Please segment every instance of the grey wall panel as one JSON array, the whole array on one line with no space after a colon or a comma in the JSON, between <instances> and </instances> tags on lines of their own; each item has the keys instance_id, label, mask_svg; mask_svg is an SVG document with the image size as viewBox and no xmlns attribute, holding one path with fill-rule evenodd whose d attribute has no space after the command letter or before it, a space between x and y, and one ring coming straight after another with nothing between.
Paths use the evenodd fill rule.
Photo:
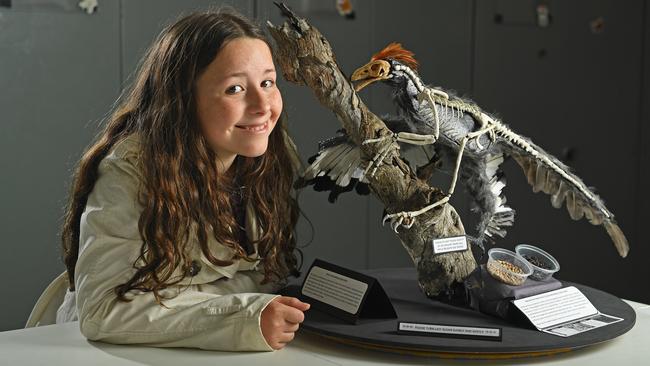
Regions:
<instances>
[{"instance_id":1,"label":"grey wall panel","mask_svg":"<svg viewBox=\"0 0 650 366\"><path fill-rule=\"evenodd\" d=\"M0 232L2 236L0 263L4 280L0 284L3 299L0 303L0 330L19 328L23 326L37 298L50 281L64 270L61 258L59 231L71 172L83 149L96 133L98 122L107 111L119 93L119 41L115 36L118 31L118 3L110 1L103 2L100 11L89 16L76 7L76 2L71 0L68 9L34 7L26 10L0 8L0 119L2 131L0 135L0 186Z\"/></svg>"},{"instance_id":2,"label":"grey wall panel","mask_svg":"<svg viewBox=\"0 0 650 366\"><path fill-rule=\"evenodd\" d=\"M649 269L644 264L649 248L637 239L635 211L637 168L639 106L643 4L641 0L627 2L623 8L618 1L549 1L553 21L549 28L537 27L533 17L521 17L521 9L510 7L506 1L477 1L475 69L475 96L485 110L495 111L516 131L531 138L549 152L561 158L567 150L574 152L568 163L589 186L595 186L627 235L632 247L628 259L619 259L604 229L589 225L586 221L572 222L563 208L561 212L552 208L547 195L532 193L519 168L512 161L506 170L509 182L506 192L509 204L518 211L515 227L499 245L512 248L515 244L525 242L546 248L558 258L562 267L559 277L597 287L627 298L649 301L650 293L641 293L628 283L631 278L650 277ZM605 22L601 32L593 32L591 24L600 18ZM534 14L536 2L529 1L530 13Z\"/></svg>"},{"instance_id":3,"label":"grey wall panel","mask_svg":"<svg viewBox=\"0 0 650 366\"><path fill-rule=\"evenodd\" d=\"M650 241L648 238L648 233L650 218L650 192L647 187L650 187L650 144L647 142L650 141L650 0L645 0L644 44L643 51L643 87L641 97L641 108L642 112L641 121L639 128L638 141L640 147L639 152L640 157L638 169L639 177L639 182L636 193L637 213L637 225L636 229L637 241L634 249L650 247ZM643 291L648 292L648 286L644 285ZM648 268L646 264L641 266L640 271L644 268ZM645 303L650 302L646 294ZM645 259L649 253L645 250Z\"/></svg>"},{"instance_id":4,"label":"grey wall panel","mask_svg":"<svg viewBox=\"0 0 650 366\"><path fill-rule=\"evenodd\" d=\"M186 0L180 1L168 0L164 1L156 0L120 0L122 8L121 19L122 24L123 80L128 83L129 78L135 71L139 61L147 49L162 29L182 16L191 12L215 8L224 5L233 7L247 16L253 17L253 0Z\"/></svg>"},{"instance_id":5,"label":"grey wall panel","mask_svg":"<svg viewBox=\"0 0 650 366\"><path fill-rule=\"evenodd\" d=\"M305 266L309 266L315 257L331 261L352 268L365 268L367 264L367 206L368 198L349 193L342 195L334 205L327 202L327 195L308 188L302 191L300 203L303 210L314 226L314 240L305 250ZM325 35L332 45L338 62L344 73L349 75L355 67L365 62L370 52L370 29L371 15L369 1L355 2L357 16L355 20L348 20L338 14L333 1L296 1L285 2L300 15L305 17ZM282 81L282 76L278 74L279 86L283 92L284 105L289 117L289 128L304 161L310 156L316 153L318 141L334 135L341 126L333 113L321 106L308 88L296 86ZM278 9L269 1L258 1L258 19L262 22L269 20L274 24L280 24L283 20ZM301 219L298 230L300 243L305 243L311 234L306 220Z\"/></svg>"},{"instance_id":6,"label":"grey wall panel","mask_svg":"<svg viewBox=\"0 0 650 366\"><path fill-rule=\"evenodd\" d=\"M405 2L405 6L397 6L393 0L373 1L374 11L372 30L372 50L358 66L368 61L372 55L382 49L391 42L401 42L404 48L411 50L420 64L419 72L424 81L428 84L453 90L462 95L467 95L471 90L472 28L472 1L421 1ZM388 225L380 227L384 205L374 197L370 200L369 215L369 267L380 267L412 266L411 261L396 235L388 229ZM372 111L379 115L394 114L394 107L390 98L390 89L386 86L376 83L361 92L361 97L365 99L370 95ZM468 232L472 230L472 224L475 220L469 213L467 207L467 197L460 186L452 199L452 203L462 217ZM449 188L451 181L449 174L438 174L432 179L431 184L445 191Z\"/></svg>"}]
</instances>

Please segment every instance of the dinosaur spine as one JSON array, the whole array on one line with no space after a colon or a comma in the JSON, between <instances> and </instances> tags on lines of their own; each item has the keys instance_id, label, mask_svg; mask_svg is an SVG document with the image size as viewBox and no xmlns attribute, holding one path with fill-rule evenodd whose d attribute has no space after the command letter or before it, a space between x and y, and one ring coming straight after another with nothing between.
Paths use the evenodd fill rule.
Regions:
<instances>
[{"instance_id":1,"label":"dinosaur spine","mask_svg":"<svg viewBox=\"0 0 650 366\"><path fill-rule=\"evenodd\" d=\"M434 101L435 103L447 106L465 113L470 113L477 121L481 121L484 127L489 126L494 126L493 131L499 136L527 152L550 168L568 181L593 202L599 203L599 201L589 189L581 182L575 179L571 174L567 172L546 156L546 154L541 153L525 139L504 125L499 121L491 117L475 106L461 101L453 100L447 100L436 95ZM598 208L608 220L612 215L599 204Z\"/></svg>"}]
</instances>

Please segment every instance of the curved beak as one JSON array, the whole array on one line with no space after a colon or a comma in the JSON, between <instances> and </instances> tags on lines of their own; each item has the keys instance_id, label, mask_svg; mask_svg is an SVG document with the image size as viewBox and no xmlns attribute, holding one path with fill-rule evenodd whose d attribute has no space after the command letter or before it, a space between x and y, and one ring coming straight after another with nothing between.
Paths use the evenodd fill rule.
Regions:
<instances>
[{"instance_id":1,"label":"curved beak","mask_svg":"<svg viewBox=\"0 0 650 366\"><path fill-rule=\"evenodd\" d=\"M354 90L358 92L363 88L372 83L379 80L384 80L389 78L390 70L390 63L383 60L376 60L370 62L354 71L351 77L351 82L358 82Z\"/></svg>"}]
</instances>

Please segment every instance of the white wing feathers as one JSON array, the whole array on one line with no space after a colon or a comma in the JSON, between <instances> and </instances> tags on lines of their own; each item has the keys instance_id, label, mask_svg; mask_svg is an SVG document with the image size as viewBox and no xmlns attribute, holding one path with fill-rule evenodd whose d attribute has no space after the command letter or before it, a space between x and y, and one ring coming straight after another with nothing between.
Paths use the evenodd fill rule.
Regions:
<instances>
[{"instance_id":1,"label":"white wing feathers","mask_svg":"<svg viewBox=\"0 0 650 366\"><path fill-rule=\"evenodd\" d=\"M361 154L359 147L350 141L346 141L339 144L327 147L321 150L316 157L313 163L307 167L303 174L304 180L310 180L320 176L326 175L339 186L344 187L348 186L353 178L367 184L362 165Z\"/></svg>"}]
</instances>

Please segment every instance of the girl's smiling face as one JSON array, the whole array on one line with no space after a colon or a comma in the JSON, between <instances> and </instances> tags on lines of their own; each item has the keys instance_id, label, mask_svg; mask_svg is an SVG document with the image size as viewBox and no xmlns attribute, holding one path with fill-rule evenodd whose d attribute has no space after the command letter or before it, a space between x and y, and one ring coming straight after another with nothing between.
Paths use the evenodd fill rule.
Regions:
<instances>
[{"instance_id":1,"label":"girl's smiling face","mask_svg":"<svg viewBox=\"0 0 650 366\"><path fill-rule=\"evenodd\" d=\"M218 157L218 171L223 172L229 168L237 155L256 157L262 155L267 150L269 136L276 124L282 110L282 97L276 85L276 73L270 49L264 41L253 38L237 38L226 43L199 77L196 84L197 115L202 133Z\"/></svg>"}]
</instances>

